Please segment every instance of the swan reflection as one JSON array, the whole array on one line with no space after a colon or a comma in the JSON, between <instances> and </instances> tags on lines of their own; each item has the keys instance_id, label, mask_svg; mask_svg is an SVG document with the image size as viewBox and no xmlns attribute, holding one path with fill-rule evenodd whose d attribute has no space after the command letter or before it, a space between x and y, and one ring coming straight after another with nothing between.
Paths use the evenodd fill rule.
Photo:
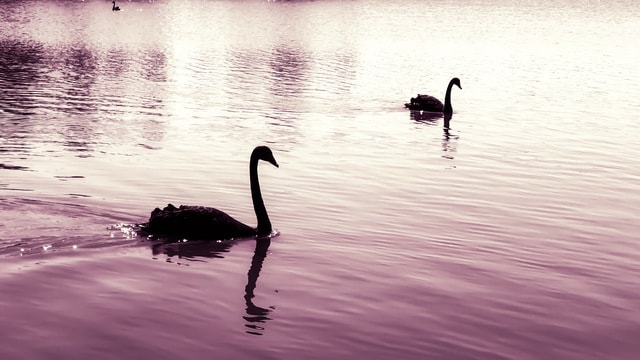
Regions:
<instances>
[{"instance_id":1,"label":"swan reflection","mask_svg":"<svg viewBox=\"0 0 640 360\"><path fill-rule=\"evenodd\" d=\"M241 317L246 321L245 328L245 333L253 335L262 335L265 330L264 323L272 319L268 316L275 308L275 306L261 307L254 303L255 293L259 276L271 242L270 237L260 237L255 240L255 247L247 275L247 280L243 297L245 305L245 313ZM151 248L154 258L163 254L167 256L166 261L180 265L189 266L188 264L180 261L182 259L192 262L195 261L206 262L206 258L224 258L224 254L230 251L230 249L237 241L230 240L217 242L207 241L167 242L155 240L151 242ZM171 260L177 257L177 261Z\"/></svg>"},{"instance_id":2,"label":"swan reflection","mask_svg":"<svg viewBox=\"0 0 640 360\"><path fill-rule=\"evenodd\" d=\"M453 160L454 158L454 154L457 150L457 141L460 137L457 135L452 135L450 132L450 126L451 114L445 114L444 117L443 131L442 150L444 153L442 156L443 158Z\"/></svg>"},{"instance_id":3,"label":"swan reflection","mask_svg":"<svg viewBox=\"0 0 640 360\"><path fill-rule=\"evenodd\" d=\"M180 262L180 260L199 261L198 258L224 258L224 253L231 251L229 250L236 242L231 240L217 242L211 241L172 242L153 240L151 243L151 250L153 256L163 255L167 256L166 262L174 262L171 258L178 258L176 262L180 265L188 265Z\"/></svg>"},{"instance_id":4,"label":"swan reflection","mask_svg":"<svg viewBox=\"0 0 640 360\"><path fill-rule=\"evenodd\" d=\"M443 113L439 113L419 110L410 110L409 115L410 113L410 119L414 121L420 122L429 125L435 125L438 120L443 117Z\"/></svg>"},{"instance_id":5,"label":"swan reflection","mask_svg":"<svg viewBox=\"0 0 640 360\"><path fill-rule=\"evenodd\" d=\"M425 125L435 126L440 118L443 118L443 133L441 146L444 153L441 158L453 160L455 152L457 151L457 141L460 137L451 133L451 124L452 114L446 113L437 113L415 110L410 110L410 119L412 120Z\"/></svg>"},{"instance_id":6,"label":"swan reflection","mask_svg":"<svg viewBox=\"0 0 640 360\"><path fill-rule=\"evenodd\" d=\"M257 239L253 257L252 258L251 265L247 274L248 279L245 288L245 294L244 296L246 308L246 315L242 318L248 322L245 326L247 328L246 333L254 335L261 335L265 328L257 324L262 324L271 319L267 316L275 307L264 308L257 306L253 303L253 299L255 296L254 291L257 285L257 281L264 261L267 255L268 249L270 245L270 238L264 238L262 239Z\"/></svg>"},{"instance_id":7,"label":"swan reflection","mask_svg":"<svg viewBox=\"0 0 640 360\"><path fill-rule=\"evenodd\" d=\"M410 110L410 120L414 121L428 125L436 125L439 119L444 118L443 127L447 132L450 128L450 123L452 118L452 114L448 113L441 113L433 112L418 110Z\"/></svg>"}]
</instances>

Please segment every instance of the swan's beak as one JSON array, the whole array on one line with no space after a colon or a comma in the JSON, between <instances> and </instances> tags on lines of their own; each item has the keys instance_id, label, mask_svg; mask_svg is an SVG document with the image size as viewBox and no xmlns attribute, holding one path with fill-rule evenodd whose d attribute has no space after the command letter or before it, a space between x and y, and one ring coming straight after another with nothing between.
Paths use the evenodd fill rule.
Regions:
<instances>
[{"instance_id":1,"label":"swan's beak","mask_svg":"<svg viewBox=\"0 0 640 360\"><path fill-rule=\"evenodd\" d=\"M279 168L279 166L276 160L274 160L276 159L272 157L269 159L267 159L267 161L276 167Z\"/></svg>"}]
</instances>

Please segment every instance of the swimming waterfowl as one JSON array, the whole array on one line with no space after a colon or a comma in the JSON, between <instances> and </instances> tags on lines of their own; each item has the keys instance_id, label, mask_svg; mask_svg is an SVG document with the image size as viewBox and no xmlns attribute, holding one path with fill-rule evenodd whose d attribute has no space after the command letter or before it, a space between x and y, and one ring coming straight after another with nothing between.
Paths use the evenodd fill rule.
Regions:
<instances>
[{"instance_id":1,"label":"swimming waterfowl","mask_svg":"<svg viewBox=\"0 0 640 360\"><path fill-rule=\"evenodd\" d=\"M449 83L446 92L444 105L441 101L434 97L429 95L419 94L415 98L411 98L409 103L405 103L405 107L411 110L419 110L431 112L450 114L453 112L451 104L451 90L454 84L461 89L460 80L457 78L452 78Z\"/></svg>"},{"instance_id":2,"label":"swimming waterfowl","mask_svg":"<svg viewBox=\"0 0 640 360\"><path fill-rule=\"evenodd\" d=\"M120 7L115 5L115 0L112 1L113 6L112 7L112 11L119 11L122 9L118 8Z\"/></svg>"},{"instance_id":3,"label":"swimming waterfowl","mask_svg":"<svg viewBox=\"0 0 640 360\"><path fill-rule=\"evenodd\" d=\"M174 237L190 239L223 240L244 237L267 237L271 235L273 230L262 197L259 183L257 169L259 160L263 160L279 168L270 148L266 146L258 146L252 152L250 159L250 183L253 205L257 220L257 227L252 227L237 220L225 213L215 208L200 206L189 206L183 205L179 207L169 204L163 209L157 208L152 211L148 223L142 224L140 232L143 235L153 235L167 237Z\"/></svg>"}]
</instances>

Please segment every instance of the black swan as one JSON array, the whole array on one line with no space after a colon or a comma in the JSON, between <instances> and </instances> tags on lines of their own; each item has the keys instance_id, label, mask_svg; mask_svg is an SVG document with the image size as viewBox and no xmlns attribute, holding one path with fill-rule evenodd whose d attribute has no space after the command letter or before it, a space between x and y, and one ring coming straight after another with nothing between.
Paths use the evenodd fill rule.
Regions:
<instances>
[{"instance_id":1,"label":"black swan","mask_svg":"<svg viewBox=\"0 0 640 360\"><path fill-rule=\"evenodd\" d=\"M139 233L143 235L152 235L184 238L191 239L224 240L242 237L268 237L272 235L272 226L268 216L260 190L257 169L259 160L264 160L279 168L279 166L272 153L271 149L266 146L258 146L253 151L250 158L250 185L254 209L257 219L257 228L246 225L236 220L227 214L214 208L199 206L188 206L182 205L178 208L171 204L163 209L156 208L152 212L148 223L142 224Z\"/></svg>"},{"instance_id":2,"label":"black swan","mask_svg":"<svg viewBox=\"0 0 640 360\"><path fill-rule=\"evenodd\" d=\"M118 8L120 7L115 5L115 0L112 1L113 6L112 7L112 11L119 11L122 9Z\"/></svg>"},{"instance_id":3,"label":"black swan","mask_svg":"<svg viewBox=\"0 0 640 360\"><path fill-rule=\"evenodd\" d=\"M411 110L418 110L441 113L450 114L453 112L451 104L451 90L453 85L458 86L461 90L460 80L457 78L453 78L449 83L446 92L444 106L441 101L434 97L429 95L424 95L418 94L416 98L411 98L409 103L405 103L405 107Z\"/></svg>"}]
</instances>

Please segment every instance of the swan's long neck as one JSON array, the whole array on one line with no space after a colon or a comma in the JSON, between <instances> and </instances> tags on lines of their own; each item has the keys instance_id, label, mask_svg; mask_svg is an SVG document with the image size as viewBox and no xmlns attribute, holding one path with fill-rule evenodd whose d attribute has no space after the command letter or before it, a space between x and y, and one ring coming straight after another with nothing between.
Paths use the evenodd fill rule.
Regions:
<instances>
[{"instance_id":1,"label":"swan's long neck","mask_svg":"<svg viewBox=\"0 0 640 360\"><path fill-rule=\"evenodd\" d=\"M444 108L443 112L446 113L450 114L454 111L452 111L451 100L451 91L454 84L452 80L448 85L446 92L445 99Z\"/></svg>"},{"instance_id":2,"label":"swan's long neck","mask_svg":"<svg viewBox=\"0 0 640 360\"><path fill-rule=\"evenodd\" d=\"M261 193L257 170L258 166L258 158L256 154L252 154L250 161L250 181L252 198L255 212L257 219L257 231L258 235L266 235L270 234L272 230L272 226L269 219L264 203Z\"/></svg>"}]
</instances>

